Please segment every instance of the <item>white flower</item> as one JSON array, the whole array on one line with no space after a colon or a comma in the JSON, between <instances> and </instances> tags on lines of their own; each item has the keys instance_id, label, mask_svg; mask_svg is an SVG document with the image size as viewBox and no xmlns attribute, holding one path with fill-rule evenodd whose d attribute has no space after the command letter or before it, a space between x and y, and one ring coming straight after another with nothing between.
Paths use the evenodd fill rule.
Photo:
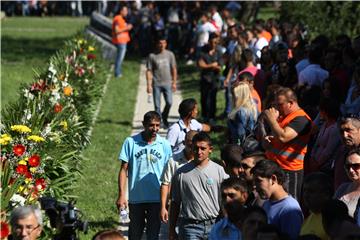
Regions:
<instances>
[{"instance_id":1,"label":"white flower","mask_svg":"<svg viewBox=\"0 0 360 240\"><path fill-rule=\"evenodd\" d=\"M23 89L24 95L25 97L31 99L29 100L33 100L34 99L34 95L31 93L30 93L28 89Z\"/></svg>"},{"instance_id":2,"label":"white flower","mask_svg":"<svg viewBox=\"0 0 360 240\"><path fill-rule=\"evenodd\" d=\"M86 78L84 81L85 84L88 84L89 82L88 78L87 80Z\"/></svg>"},{"instance_id":3,"label":"white flower","mask_svg":"<svg viewBox=\"0 0 360 240\"><path fill-rule=\"evenodd\" d=\"M16 194L15 194L11 197L10 202L11 200L11 204L13 207L17 205L24 206L26 199L20 195Z\"/></svg>"},{"instance_id":4,"label":"white flower","mask_svg":"<svg viewBox=\"0 0 360 240\"><path fill-rule=\"evenodd\" d=\"M45 137L51 132L51 129L50 124L47 124L43 131L41 133L42 136Z\"/></svg>"},{"instance_id":5,"label":"white flower","mask_svg":"<svg viewBox=\"0 0 360 240\"><path fill-rule=\"evenodd\" d=\"M28 120L30 120L32 116L31 111L29 109L25 109L24 112L25 118Z\"/></svg>"},{"instance_id":6,"label":"white flower","mask_svg":"<svg viewBox=\"0 0 360 240\"><path fill-rule=\"evenodd\" d=\"M50 64L48 71L52 73L52 75L56 75L57 71L54 67L53 63L51 61Z\"/></svg>"}]
</instances>

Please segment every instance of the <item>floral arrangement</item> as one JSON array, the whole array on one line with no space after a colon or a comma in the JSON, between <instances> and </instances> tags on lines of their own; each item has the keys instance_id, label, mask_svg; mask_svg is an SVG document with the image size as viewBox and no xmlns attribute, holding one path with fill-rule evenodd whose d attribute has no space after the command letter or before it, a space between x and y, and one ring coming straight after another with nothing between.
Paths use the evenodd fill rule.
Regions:
<instances>
[{"instance_id":1,"label":"floral arrangement","mask_svg":"<svg viewBox=\"0 0 360 240\"><path fill-rule=\"evenodd\" d=\"M90 127L94 106L101 94L101 89L106 80L102 77L108 68L106 64L98 54L96 42L91 38L78 37L65 43L65 47L57 52L55 56L51 57L47 68L40 73L36 73L35 80L32 84L21 86L21 95L17 102L11 104L1 111L2 121L0 126L1 164L1 239L9 233L7 222L11 209L18 205L31 204L36 204L39 197L44 196L50 196L60 199L67 200L73 197L72 189L81 169L81 152L89 142L88 131Z\"/></svg>"}]
</instances>

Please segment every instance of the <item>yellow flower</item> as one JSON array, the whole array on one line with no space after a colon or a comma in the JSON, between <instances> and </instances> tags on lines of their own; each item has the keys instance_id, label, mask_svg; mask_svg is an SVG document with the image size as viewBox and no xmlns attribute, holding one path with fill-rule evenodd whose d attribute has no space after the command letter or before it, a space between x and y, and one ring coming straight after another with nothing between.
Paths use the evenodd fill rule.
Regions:
<instances>
[{"instance_id":1,"label":"yellow flower","mask_svg":"<svg viewBox=\"0 0 360 240\"><path fill-rule=\"evenodd\" d=\"M65 96L68 96L72 95L73 91L72 87L71 86L67 86L63 88L63 92Z\"/></svg>"},{"instance_id":2,"label":"yellow flower","mask_svg":"<svg viewBox=\"0 0 360 240\"><path fill-rule=\"evenodd\" d=\"M63 81L65 79L65 75L63 74L62 74L57 78L61 81Z\"/></svg>"},{"instance_id":3,"label":"yellow flower","mask_svg":"<svg viewBox=\"0 0 360 240\"><path fill-rule=\"evenodd\" d=\"M28 184L33 180L31 178L27 178L24 180L26 184Z\"/></svg>"},{"instance_id":4,"label":"yellow flower","mask_svg":"<svg viewBox=\"0 0 360 240\"><path fill-rule=\"evenodd\" d=\"M31 140L37 142L43 142L46 140L44 138L37 135L32 135L26 138L29 140Z\"/></svg>"},{"instance_id":5,"label":"yellow flower","mask_svg":"<svg viewBox=\"0 0 360 240\"><path fill-rule=\"evenodd\" d=\"M88 49L89 52L91 52L95 51L95 48L93 46L89 46Z\"/></svg>"},{"instance_id":6,"label":"yellow flower","mask_svg":"<svg viewBox=\"0 0 360 240\"><path fill-rule=\"evenodd\" d=\"M36 172L36 168L34 167L32 167L28 170L32 173L35 173Z\"/></svg>"},{"instance_id":7,"label":"yellow flower","mask_svg":"<svg viewBox=\"0 0 360 240\"><path fill-rule=\"evenodd\" d=\"M20 193L24 191L24 186L19 186L17 191Z\"/></svg>"},{"instance_id":8,"label":"yellow flower","mask_svg":"<svg viewBox=\"0 0 360 240\"><path fill-rule=\"evenodd\" d=\"M24 125L13 125L12 127L11 125L11 130L16 131L20 133L30 133L31 131L32 130L28 127Z\"/></svg>"},{"instance_id":9,"label":"yellow flower","mask_svg":"<svg viewBox=\"0 0 360 240\"><path fill-rule=\"evenodd\" d=\"M76 42L80 45L84 43L84 40L82 39L80 39Z\"/></svg>"},{"instance_id":10,"label":"yellow flower","mask_svg":"<svg viewBox=\"0 0 360 240\"><path fill-rule=\"evenodd\" d=\"M0 140L0 145L7 145L11 140L12 139L10 135L6 134L2 134Z\"/></svg>"},{"instance_id":11,"label":"yellow flower","mask_svg":"<svg viewBox=\"0 0 360 240\"><path fill-rule=\"evenodd\" d=\"M67 121L61 121L59 125L62 126L63 126L63 130L66 131L68 130L68 125Z\"/></svg>"},{"instance_id":12,"label":"yellow flower","mask_svg":"<svg viewBox=\"0 0 360 240\"><path fill-rule=\"evenodd\" d=\"M17 163L20 165L27 165L27 162L25 160L21 160Z\"/></svg>"}]
</instances>

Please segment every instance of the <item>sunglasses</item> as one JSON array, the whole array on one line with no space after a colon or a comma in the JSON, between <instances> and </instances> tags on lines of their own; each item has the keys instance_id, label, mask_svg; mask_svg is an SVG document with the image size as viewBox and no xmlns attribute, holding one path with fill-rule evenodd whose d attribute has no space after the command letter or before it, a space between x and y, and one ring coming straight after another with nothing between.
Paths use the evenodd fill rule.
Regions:
<instances>
[{"instance_id":1,"label":"sunglasses","mask_svg":"<svg viewBox=\"0 0 360 240\"><path fill-rule=\"evenodd\" d=\"M355 163L349 164L351 163L346 163L344 166L344 167L346 170L350 170L351 167L354 171L356 171L360 170L360 163Z\"/></svg>"}]
</instances>

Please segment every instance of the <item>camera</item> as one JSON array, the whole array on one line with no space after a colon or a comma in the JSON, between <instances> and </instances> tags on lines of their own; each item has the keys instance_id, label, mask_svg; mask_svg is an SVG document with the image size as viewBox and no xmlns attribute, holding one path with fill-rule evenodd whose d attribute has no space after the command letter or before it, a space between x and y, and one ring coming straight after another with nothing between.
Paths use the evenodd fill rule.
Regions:
<instances>
[{"instance_id":1,"label":"camera","mask_svg":"<svg viewBox=\"0 0 360 240\"><path fill-rule=\"evenodd\" d=\"M41 197L40 200L41 207L49 218L51 227L56 228L59 233L55 235L54 239L69 240L75 240L79 239L77 236L77 231L83 231L86 235L88 228L88 222L80 220L82 216L81 211L75 207L73 202L58 202L55 198L49 197Z\"/></svg>"}]
</instances>

